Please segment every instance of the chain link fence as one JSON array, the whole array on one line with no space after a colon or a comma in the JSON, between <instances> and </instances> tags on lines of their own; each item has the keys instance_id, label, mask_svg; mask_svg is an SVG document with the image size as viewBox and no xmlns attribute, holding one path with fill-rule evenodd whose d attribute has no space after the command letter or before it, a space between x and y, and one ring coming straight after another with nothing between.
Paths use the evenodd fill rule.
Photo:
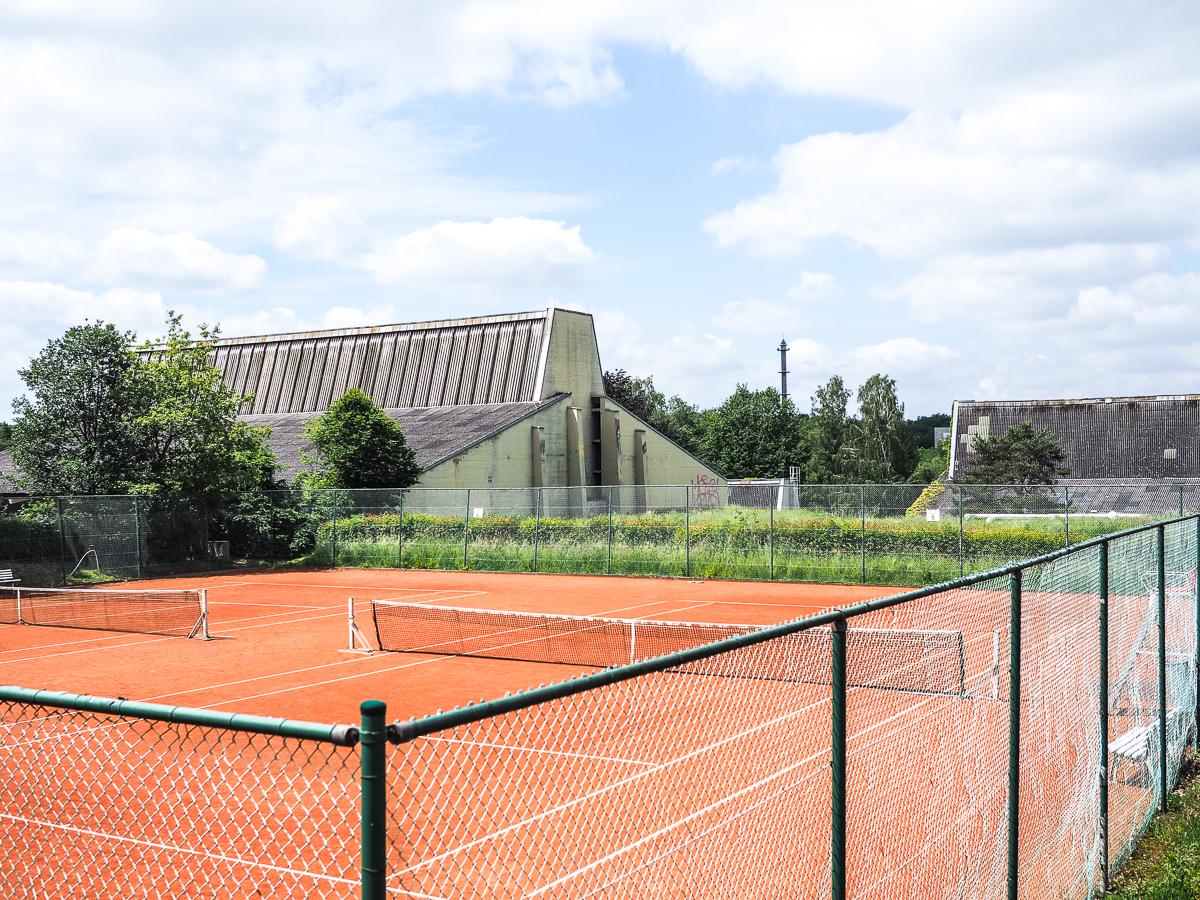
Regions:
<instances>
[{"instance_id":1,"label":"chain link fence","mask_svg":"<svg viewBox=\"0 0 1200 900\"><path fill-rule=\"evenodd\" d=\"M384 728L382 704L365 703L361 730L0 687L0 883L8 896L188 895L322 896L411 897L736 897L1085 898L1105 887L1175 783L1188 745L1196 746L1200 518L1193 516L1128 530L942 585L866 602Z\"/></svg>"},{"instance_id":2,"label":"chain link fence","mask_svg":"<svg viewBox=\"0 0 1200 900\"><path fill-rule=\"evenodd\" d=\"M1200 487L1179 484L1012 486L944 485L807 485L776 481L703 485L522 488L289 491L239 495L216 507L189 498L147 497L8 498L0 501L0 568L11 568L28 585L149 576L227 567L236 563L387 567L919 585L935 583L1040 554L1130 526L1200 509Z\"/></svg>"}]
</instances>

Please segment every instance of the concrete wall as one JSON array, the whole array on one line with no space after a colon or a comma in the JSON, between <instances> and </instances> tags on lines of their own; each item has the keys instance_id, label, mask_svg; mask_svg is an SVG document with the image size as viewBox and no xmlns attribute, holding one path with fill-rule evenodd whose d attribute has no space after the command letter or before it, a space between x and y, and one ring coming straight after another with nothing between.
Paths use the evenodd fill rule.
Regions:
<instances>
[{"instance_id":1,"label":"concrete wall","mask_svg":"<svg viewBox=\"0 0 1200 900\"><path fill-rule=\"evenodd\" d=\"M592 318L589 314L554 308L550 312L550 319L540 397L545 398L559 391L570 393L569 405L579 409L580 439L585 454L584 477L587 483L595 483L594 472L601 467L594 438L598 437L592 413L592 398L604 394L603 375ZM564 480L556 483L563 484L569 483Z\"/></svg>"},{"instance_id":2,"label":"concrete wall","mask_svg":"<svg viewBox=\"0 0 1200 900\"><path fill-rule=\"evenodd\" d=\"M567 474L566 418L569 400L564 397L560 402L520 421L494 437L422 474L418 487L437 488L532 487L534 475L530 429L535 426L542 427L546 447L542 470L544 484L551 487L566 484Z\"/></svg>"},{"instance_id":3,"label":"concrete wall","mask_svg":"<svg viewBox=\"0 0 1200 900\"><path fill-rule=\"evenodd\" d=\"M636 484L638 480L634 457L639 450L635 432L642 431L644 454L642 460L644 483L650 485L676 485L717 486L725 484L724 478L610 398L604 398L605 408L616 413L620 423L619 479L622 485Z\"/></svg>"}]
</instances>

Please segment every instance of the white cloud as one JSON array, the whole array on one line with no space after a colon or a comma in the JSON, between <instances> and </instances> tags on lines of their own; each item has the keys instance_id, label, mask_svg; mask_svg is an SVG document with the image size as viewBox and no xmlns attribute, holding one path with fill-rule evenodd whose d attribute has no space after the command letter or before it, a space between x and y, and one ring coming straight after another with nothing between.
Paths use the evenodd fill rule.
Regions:
<instances>
[{"instance_id":1,"label":"white cloud","mask_svg":"<svg viewBox=\"0 0 1200 900\"><path fill-rule=\"evenodd\" d=\"M126 227L109 232L99 246L99 265L104 278L110 283L128 282L185 288L243 290L256 286L267 272L267 264L258 256L229 253L189 233L159 234L145 229Z\"/></svg>"},{"instance_id":2,"label":"white cloud","mask_svg":"<svg viewBox=\"0 0 1200 900\"><path fill-rule=\"evenodd\" d=\"M787 290L787 296L789 300L804 302L827 299L837 294L840 288L836 277L829 273L805 271L801 273L799 281Z\"/></svg>"},{"instance_id":3,"label":"white cloud","mask_svg":"<svg viewBox=\"0 0 1200 900\"><path fill-rule=\"evenodd\" d=\"M579 226L569 227L562 222L522 217L493 219L489 222L442 221L430 227L410 232L381 245L367 257L366 264L380 283L450 287L470 285L479 287L523 285L542 285L573 282L595 262L595 255L582 239Z\"/></svg>"},{"instance_id":4,"label":"white cloud","mask_svg":"<svg viewBox=\"0 0 1200 900\"><path fill-rule=\"evenodd\" d=\"M902 337L887 340L876 344L857 347L851 352L851 358L859 371L881 372L895 376L937 368L945 362L959 358L958 352L946 346L932 345L917 338Z\"/></svg>"},{"instance_id":5,"label":"white cloud","mask_svg":"<svg viewBox=\"0 0 1200 900\"><path fill-rule=\"evenodd\" d=\"M363 220L343 197L322 197L318 198L299 198L292 210L278 219L274 227L274 246L300 257L329 261L343 260L367 250L369 237Z\"/></svg>"},{"instance_id":6,"label":"white cloud","mask_svg":"<svg viewBox=\"0 0 1200 900\"><path fill-rule=\"evenodd\" d=\"M738 155L736 156L724 156L717 159L710 167L709 173L715 175L749 171L755 168L758 164L757 160L752 157Z\"/></svg>"}]
</instances>

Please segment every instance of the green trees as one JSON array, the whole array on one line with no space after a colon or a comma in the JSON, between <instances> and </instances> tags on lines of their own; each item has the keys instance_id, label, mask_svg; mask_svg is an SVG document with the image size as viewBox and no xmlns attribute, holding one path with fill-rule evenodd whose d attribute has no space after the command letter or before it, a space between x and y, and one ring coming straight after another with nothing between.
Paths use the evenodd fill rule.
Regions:
<instances>
[{"instance_id":1,"label":"green trees","mask_svg":"<svg viewBox=\"0 0 1200 900\"><path fill-rule=\"evenodd\" d=\"M401 426L391 418L362 390L350 389L332 405L329 410L306 425L306 435L318 451L322 465L318 478L325 486L346 488L407 487L417 482L421 471L414 452L407 443Z\"/></svg>"},{"instance_id":2,"label":"green trees","mask_svg":"<svg viewBox=\"0 0 1200 900\"><path fill-rule=\"evenodd\" d=\"M968 483L987 484L1041 485L1054 484L1058 477L1068 475L1070 470L1060 465L1067 456L1049 429L1035 427L1029 420L1011 427L1002 434L993 437L977 438L973 445L973 456L968 474L961 480Z\"/></svg>"},{"instance_id":3,"label":"green trees","mask_svg":"<svg viewBox=\"0 0 1200 900\"><path fill-rule=\"evenodd\" d=\"M23 487L32 493L75 494L127 493L184 495L209 499L273 485L276 460L264 441L265 433L238 420L237 413L245 398L228 388L207 358L217 330L201 326L199 339L193 339L173 312L167 320L167 335L150 360L139 357L134 348L135 335L101 322L72 327L62 337L51 341L20 373L29 393L15 401L11 453L23 477Z\"/></svg>"},{"instance_id":4,"label":"green trees","mask_svg":"<svg viewBox=\"0 0 1200 900\"><path fill-rule=\"evenodd\" d=\"M805 466L806 480L812 483L834 483L841 480L845 461L842 451L850 424L847 410L850 393L840 376L834 374L825 385L818 387L812 398L812 413L809 419L809 430L811 439L810 452Z\"/></svg>"},{"instance_id":5,"label":"green trees","mask_svg":"<svg viewBox=\"0 0 1200 900\"><path fill-rule=\"evenodd\" d=\"M905 429L903 405L898 398L894 379L878 373L869 377L859 389L857 395L860 411L860 418L857 426L858 438L858 478L865 483L880 483L900 480L912 471L913 455Z\"/></svg>"},{"instance_id":6,"label":"green trees","mask_svg":"<svg viewBox=\"0 0 1200 900\"><path fill-rule=\"evenodd\" d=\"M702 457L716 470L729 477L777 477L787 474L789 467L802 465L807 456L807 436L804 426L804 418L795 409L790 400L781 403L780 394L772 388L752 392L746 385L739 384L732 395L720 406L713 410L701 441Z\"/></svg>"}]
</instances>

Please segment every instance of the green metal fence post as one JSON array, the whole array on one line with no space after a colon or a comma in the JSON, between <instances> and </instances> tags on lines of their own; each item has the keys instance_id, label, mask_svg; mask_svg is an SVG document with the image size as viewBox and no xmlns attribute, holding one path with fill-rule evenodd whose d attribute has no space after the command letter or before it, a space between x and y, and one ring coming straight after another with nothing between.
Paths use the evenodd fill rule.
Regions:
<instances>
[{"instance_id":1,"label":"green metal fence post","mask_svg":"<svg viewBox=\"0 0 1200 900\"><path fill-rule=\"evenodd\" d=\"M1099 615L1099 686L1100 761L1099 766L1099 829L1102 883L1102 890L1107 893L1109 886L1109 837L1108 747L1109 739L1108 719L1109 617L1108 603L1109 583L1109 551L1108 541L1103 541L1099 548L1099 586L1100 592Z\"/></svg>"},{"instance_id":2,"label":"green metal fence post","mask_svg":"<svg viewBox=\"0 0 1200 900\"><path fill-rule=\"evenodd\" d=\"M846 896L846 686L847 679L846 652L847 623L844 618L837 618L832 624L831 661L831 841L831 900L843 900Z\"/></svg>"},{"instance_id":3,"label":"green metal fence post","mask_svg":"<svg viewBox=\"0 0 1200 900\"><path fill-rule=\"evenodd\" d=\"M1159 732L1160 792L1160 811L1166 813L1168 796L1167 747L1167 730L1166 725L1167 703L1166 654L1166 601L1165 570L1165 525L1159 525L1156 530L1156 552L1158 597L1158 640L1159 648L1158 661L1159 715L1158 728Z\"/></svg>"},{"instance_id":4,"label":"green metal fence post","mask_svg":"<svg viewBox=\"0 0 1200 900\"><path fill-rule=\"evenodd\" d=\"M60 550L60 569L62 581L64 585L67 583L68 575L67 568L65 534L62 509L62 501L61 497L56 497L55 500L59 538Z\"/></svg>"},{"instance_id":5,"label":"green metal fence post","mask_svg":"<svg viewBox=\"0 0 1200 900\"><path fill-rule=\"evenodd\" d=\"M1069 517L1070 507L1070 500L1069 487L1064 487L1064 531L1065 535L1064 540L1064 547L1070 547L1070 521Z\"/></svg>"},{"instance_id":6,"label":"green metal fence post","mask_svg":"<svg viewBox=\"0 0 1200 900\"><path fill-rule=\"evenodd\" d=\"M684 485L685 500L685 576L689 578L691 574L690 555L690 487Z\"/></svg>"},{"instance_id":7,"label":"green metal fence post","mask_svg":"<svg viewBox=\"0 0 1200 900\"><path fill-rule=\"evenodd\" d=\"M136 495L133 499L133 507L134 529L136 564L136 575L139 580L142 576L142 544L140 514L140 505Z\"/></svg>"},{"instance_id":8,"label":"green metal fence post","mask_svg":"<svg viewBox=\"0 0 1200 900\"><path fill-rule=\"evenodd\" d=\"M1195 559L1198 576L1195 580L1195 592L1194 601L1195 605L1196 641L1196 665L1195 669L1197 678L1196 691L1196 706L1194 723L1194 732L1197 736L1196 743L1200 747L1200 516L1196 517L1195 524Z\"/></svg>"},{"instance_id":9,"label":"green metal fence post","mask_svg":"<svg viewBox=\"0 0 1200 900\"><path fill-rule=\"evenodd\" d=\"M613 487L609 485L607 493L607 550L606 573L612 575L613 531L613 506L612 499Z\"/></svg>"},{"instance_id":10,"label":"green metal fence post","mask_svg":"<svg viewBox=\"0 0 1200 900\"><path fill-rule=\"evenodd\" d=\"M861 519L860 542L861 571L860 578L861 583L866 584L866 518L865 495L865 486L860 486L860 503Z\"/></svg>"},{"instance_id":11,"label":"green metal fence post","mask_svg":"<svg viewBox=\"0 0 1200 900\"><path fill-rule=\"evenodd\" d=\"M770 508L769 519L769 579L773 580L775 576L775 548L774 515L775 507L773 503Z\"/></svg>"},{"instance_id":12,"label":"green metal fence post","mask_svg":"<svg viewBox=\"0 0 1200 900\"><path fill-rule=\"evenodd\" d=\"M533 539L533 547L532 570L535 574L538 570L539 535L540 529L541 495L543 489L535 488L535 523Z\"/></svg>"},{"instance_id":13,"label":"green metal fence post","mask_svg":"<svg viewBox=\"0 0 1200 900\"><path fill-rule=\"evenodd\" d=\"M1184 484L1179 484L1179 495L1178 514L1181 518L1184 514Z\"/></svg>"},{"instance_id":14,"label":"green metal fence post","mask_svg":"<svg viewBox=\"0 0 1200 900\"><path fill-rule=\"evenodd\" d=\"M337 522L336 510L330 520L330 525L331 555L332 559L331 563L332 567L336 568L338 564Z\"/></svg>"},{"instance_id":15,"label":"green metal fence post","mask_svg":"<svg viewBox=\"0 0 1200 900\"><path fill-rule=\"evenodd\" d=\"M1022 571L1018 570L1010 576L1011 609L1010 614L1010 690L1007 819L1007 900L1018 900L1020 753L1021 661L1021 623Z\"/></svg>"},{"instance_id":16,"label":"green metal fence post","mask_svg":"<svg viewBox=\"0 0 1200 900\"><path fill-rule=\"evenodd\" d=\"M466 503L464 520L463 541L463 552L462 567L465 571L468 567L468 550L469 528L471 513L470 496L471 498L471 488L466 489Z\"/></svg>"},{"instance_id":17,"label":"green metal fence post","mask_svg":"<svg viewBox=\"0 0 1200 900\"><path fill-rule=\"evenodd\" d=\"M403 554L404 544L403 540L404 514L404 500L405 494L401 492L400 497L399 512L398 535L398 545L397 568L403 568Z\"/></svg>"},{"instance_id":18,"label":"green metal fence post","mask_svg":"<svg viewBox=\"0 0 1200 900\"><path fill-rule=\"evenodd\" d=\"M376 700L367 700L360 705L361 725L359 734L361 769L361 884L363 900L382 900L387 894L387 825L386 821L387 745L386 704Z\"/></svg>"},{"instance_id":19,"label":"green metal fence post","mask_svg":"<svg viewBox=\"0 0 1200 900\"><path fill-rule=\"evenodd\" d=\"M965 509L964 505L962 487L958 486L956 491L959 516L958 529L958 548L959 576L962 578L965 572L964 549L964 523Z\"/></svg>"}]
</instances>

